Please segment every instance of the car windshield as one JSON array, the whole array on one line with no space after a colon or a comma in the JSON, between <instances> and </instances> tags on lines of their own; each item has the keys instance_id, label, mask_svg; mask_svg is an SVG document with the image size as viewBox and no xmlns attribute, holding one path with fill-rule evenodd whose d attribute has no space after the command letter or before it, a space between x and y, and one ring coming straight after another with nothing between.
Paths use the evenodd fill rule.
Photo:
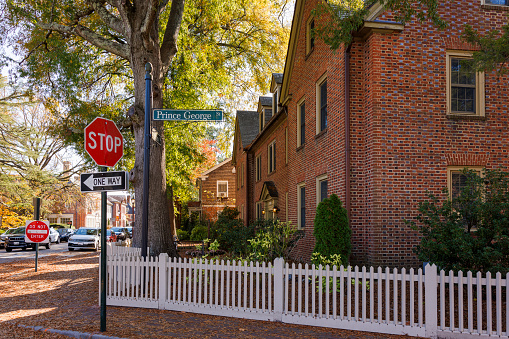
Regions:
<instances>
[{"instance_id":1,"label":"car windshield","mask_svg":"<svg viewBox=\"0 0 509 339\"><path fill-rule=\"evenodd\" d=\"M91 229L79 228L75 233L75 235L96 235L98 234L98 230L96 229Z\"/></svg>"},{"instance_id":2,"label":"car windshield","mask_svg":"<svg viewBox=\"0 0 509 339\"><path fill-rule=\"evenodd\" d=\"M17 230L17 228L12 228L7 230L3 233L6 234L10 234L14 233L15 230Z\"/></svg>"},{"instance_id":3,"label":"car windshield","mask_svg":"<svg viewBox=\"0 0 509 339\"><path fill-rule=\"evenodd\" d=\"M14 229L12 233L10 234L24 234L25 232L25 227L20 227L15 229Z\"/></svg>"},{"instance_id":4,"label":"car windshield","mask_svg":"<svg viewBox=\"0 0 509 339\"><path fill-rule=\"evenodd\" d=\"M57 232L61 235L63 235L70 231L71 230L67 229L61 228L63 229L58 229Z\"/></svg>"}]
</instances>

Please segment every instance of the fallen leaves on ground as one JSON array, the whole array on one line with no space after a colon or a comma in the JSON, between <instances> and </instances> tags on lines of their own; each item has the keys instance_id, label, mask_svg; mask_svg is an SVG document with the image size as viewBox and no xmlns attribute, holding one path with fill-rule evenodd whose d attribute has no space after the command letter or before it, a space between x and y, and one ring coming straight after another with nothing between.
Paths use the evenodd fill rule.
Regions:
<instances>
[{"instance_id":1,"label":"fallen leaves on ground","mask_svg":"<svg viewBox=\"0 0 509 339\"><path fill-rule=\"evenodd\" d=\"M282 338L294 337L305 338L349 338L370 339L387 338L394 339L411 337L287 324L275 322L268 322L163 310L122 307L107 307L107 331L100 333L99 278L99 258L97 253L83 252L51 254L39 260L38 272L34 272L34 260L22 260L1 265L3 278L0 282L0 300L2 307L0 314L0 338L69 338L62 335L36 331L18 326L39 326L52 329L100 334L124 338Z\"/></svg>"}]
</instances>

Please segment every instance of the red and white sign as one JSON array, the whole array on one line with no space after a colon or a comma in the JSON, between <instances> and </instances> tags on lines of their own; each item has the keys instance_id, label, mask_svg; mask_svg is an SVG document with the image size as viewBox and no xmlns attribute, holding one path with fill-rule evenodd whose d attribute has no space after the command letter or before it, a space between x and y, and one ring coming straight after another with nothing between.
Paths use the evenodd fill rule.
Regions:
<instances>
[{"instance_id":1,"label":"red and white sign","mask_svg":"<svg viewBox=\"0 0 509 339\"><path fill-rule=\"evenodd\" d=\"M98 166L114 167L123 155L123 137L119 130L113 121L100 117L96 117L85 129L85 148L87 152L92 158Z\"/></svg>"},{"instance_id":2,"label":"red and white sign","mask_svg":"<svg viewBox=\"0 0 509 339\"><path fill-rule=\"evenodd\" d=\"M49 243L49 221L34 220L36 221L27 221L25 231L25 242L30 243Z\"/></svg>"}]
</instances>

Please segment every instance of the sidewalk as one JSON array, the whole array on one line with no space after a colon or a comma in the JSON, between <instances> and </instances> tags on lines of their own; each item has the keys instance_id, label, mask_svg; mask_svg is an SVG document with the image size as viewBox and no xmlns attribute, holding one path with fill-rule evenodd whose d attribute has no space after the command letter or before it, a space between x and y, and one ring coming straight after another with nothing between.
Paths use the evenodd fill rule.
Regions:
<instances>
[{"instance_id":1,"label":"sidewalk","mask_svg":"<svg viewBox=\"0 0 509 339\"><path fill-rule=\"evenodd\" d=\"M98 277L98 254L87 252L72 252L47 256L39 261L38 273L34 272L34 260L24 260L0 265L4 277L0 282L0 301L2 306L0 313L0 338L69 338L69 336L57 334L71 331L82 333L85 339L86 334L125 338L286 338L292 337L307 338L360 338L364 339L385 338L412 338L412 337L350 331L240 319L180 312L121 307L107 307L107 331L100 333L100 309L98 303L99 284ZM57 332L53 333L32 330L37 326Z\"/></svg>"}]
</instances>

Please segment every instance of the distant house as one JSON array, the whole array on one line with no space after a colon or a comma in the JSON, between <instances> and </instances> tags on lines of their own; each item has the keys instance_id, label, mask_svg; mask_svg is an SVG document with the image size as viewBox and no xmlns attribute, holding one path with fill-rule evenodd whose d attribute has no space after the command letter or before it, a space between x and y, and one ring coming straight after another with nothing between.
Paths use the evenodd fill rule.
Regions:
<instances>
[{"instance_id":1,"label":"distant house","mask_svg":"<svg viewBox=\"0 0 509 339\"><path fill-rule=\"evenodd\" d=\"M199 213L202 220L207 220L216 221L219 213L226 207L235 207L236 195L236 185L235 170L230 157L224 161L210 169L202 173L197 180L197 186L199 190L199 201L189 202L188 207L190 213L195 212Z\"/></svg>"}]
</instances>

